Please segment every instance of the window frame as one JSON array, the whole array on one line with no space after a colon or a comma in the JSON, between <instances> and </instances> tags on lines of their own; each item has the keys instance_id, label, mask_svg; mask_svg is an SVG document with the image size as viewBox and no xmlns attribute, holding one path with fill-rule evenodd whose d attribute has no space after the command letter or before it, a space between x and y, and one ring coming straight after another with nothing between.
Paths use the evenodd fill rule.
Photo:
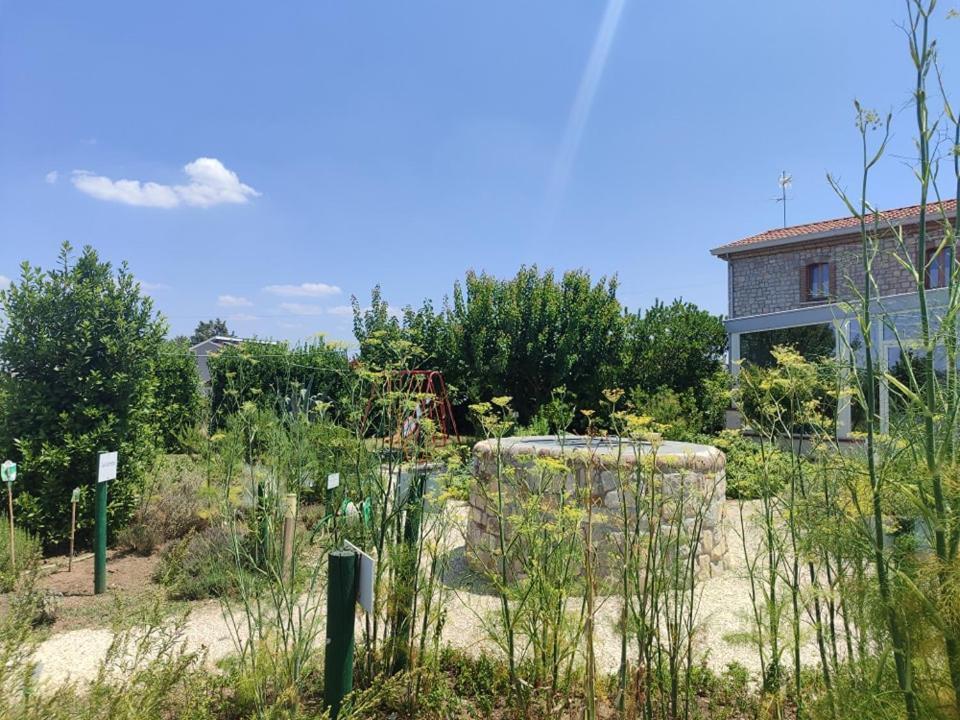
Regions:
<instances>
[{"instance_id":1,"label":"window frame","mask_svg":"<svg viewBox=\"0 0 960 720\"><path fill-rule=\"evenodd\" d=\"M803 266L803 270L804 302L822 302L829 301L833 294L833 284L832 263L826 259L819 259L807 263ZM822 291L815 293L815 288Z\"/></svg>"},{"instance_id":2,"label":"window frame","mask_svg":"<svg viewBox=\"0 0 960 720\"><path fill-rule=\"evenodd\" d=\"M952 264L952 249L948 244L942 247L938 244L929 244L925 250L924 281L924 288L928 290L938 289L947 287L949 283L949 275ZM938 278L933 278L932 271L936 272Z\"/></svg>"}]
</instances>

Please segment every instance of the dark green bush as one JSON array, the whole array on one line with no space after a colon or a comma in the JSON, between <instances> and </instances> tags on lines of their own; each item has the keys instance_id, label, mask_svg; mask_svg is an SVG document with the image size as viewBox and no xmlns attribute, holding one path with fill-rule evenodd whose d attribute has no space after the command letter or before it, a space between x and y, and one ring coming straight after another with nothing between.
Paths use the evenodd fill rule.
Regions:
<instances>
[{"instance_id":1,"label":"dark green bush","mask_svg":"<svg viewBox=\"0 0 960 720\"><path fill-rule=\"evenodd\" d=\"M156 419L163 446L168 452L183 452L184 436L201 420L203 401L196 359L185 340L166 340L161 346L154 371L156 382L155 397Z\"/></svg>"},{"instance_id":2,"label":"dark green bush","mask_svg":"<svg viewBox=\"0 0 960 720\"><path fill-rule=\"evenodd\" d=\"M245 403L252 402L262 409L273 411L281 415L287 412L315 411L318 403L334 403L334 412L346 388L349 368L345 350L341 347L321 342L307 343L291 347L285 343L248 341L236 346L228 346L209 358L211 398L211 411L216 424L222 427L227 417L238 412Z\"/></svg>"},{"instance_id":3,"label":"dark green bush","mask_svg":"<svg viewBox=\"0 0 960 720\"><path fill-rule=\"evenodd\" d=\"M133 509L145 469L156 452L157 436L154 400L156 380L153 375L166 327L124 263L116 270L88 247L75 259L68 244L63 246L57 268L47 272L23 263L20 279L0 294L0 308L6 319L0 341L5 402L1 409L3 428L0 438L17 442L0 450L20 463L17 490L18 518L46 544L62 544L69 532L70 496L75 485L94 485L98 450L119 451L119 475L110 485L108 514L111 530L123 525ZM78 543L88 540L93 516L87 492L78 513Z\"/></svg>"},{"instance_id":4,"label":"dark green bush","mask_svg":"<svg viewBox=\"0 0 960 720\"><path fill-rule=\"evenodd\" d=\"M699 420L698 433L720 429L727 403L725 374L718 380L727 339L722 319L680 299L668 304L657 302L645 312L628 313L616 298L617 278L594 280L583 270L569 271L560 276L534 267L522 267L513 278L500 279L484 273L469 272L438 311L429 300L418 309L407 307L399 318L376 287L369 307L364 309L354 297L354 333L361 347L361 360L370 367L384 367L400 362L443 371L461 431L469 430L468 405L503 395L511 396L519 424L533 433L555 425L542 411L555 399L555 389L564 387L566 399L578 408L598 409L602 404L604 389L618 387L650 395L664 387L693 398ZM582 430L586 419L574 414L574 428Z\"/></svg>"}]
</instances>

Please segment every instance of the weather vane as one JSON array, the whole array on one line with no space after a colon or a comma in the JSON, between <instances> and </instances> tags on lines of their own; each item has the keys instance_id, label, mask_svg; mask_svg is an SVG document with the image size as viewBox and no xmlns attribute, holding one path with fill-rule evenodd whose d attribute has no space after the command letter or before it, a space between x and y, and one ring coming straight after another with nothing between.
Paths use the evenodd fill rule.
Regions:
<instances>
[{"instance_id":1,"label":"weather vane","mask_svg":"<svg viewBox=\"0 0 960 720\"><path fill-rule=\"evenodd\" d=\"M783 213L783 227L787 228L787 199L788 201L787 190L792 186L792 176L785 171L782 171L778 181L781 191L781 196L775 199L777 203L782 203Z\"/></svg>"}]
</instances>

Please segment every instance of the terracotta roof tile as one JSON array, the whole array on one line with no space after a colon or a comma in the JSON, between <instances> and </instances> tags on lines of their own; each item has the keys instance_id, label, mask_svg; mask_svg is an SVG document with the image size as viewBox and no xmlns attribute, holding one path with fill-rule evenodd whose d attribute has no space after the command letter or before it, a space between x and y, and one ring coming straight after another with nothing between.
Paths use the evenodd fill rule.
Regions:
<instances>
[{"instance_id":1,"label":"terracotta roof tile","mask_svg":"<svg viewBox=\"0 0 960 720\"><path fill-rule=\"evenodd\" d=\"M840 233L844 230L855 230L860 226L857 218L849 216L842 218L815 222L783 228L772 229L716 248L713 252L719 254L740 249L744 247L771 241L799 238L814 234L827 233ZM885 221L890 222L914 218L919 215L919 205L904 207L881 211L881 223ZM942 203L943 212L951 214L956 210L956 200L947 200ZM940 212L936 203L930 203L927 211L932 220Z\"/></svg>"}]
</instances>

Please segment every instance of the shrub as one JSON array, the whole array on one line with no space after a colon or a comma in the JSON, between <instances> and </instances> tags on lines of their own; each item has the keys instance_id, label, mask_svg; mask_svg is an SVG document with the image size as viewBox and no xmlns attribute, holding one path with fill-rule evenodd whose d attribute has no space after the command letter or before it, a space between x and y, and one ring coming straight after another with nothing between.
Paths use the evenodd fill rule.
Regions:
<instances>
[{"instance_id":1,"label":"shrub","mask_svg":"<svg viewBox=\"0 0 960 720\"><path fill-rule=\"evenodd\" d=\"M237 564L235 553L234 539L228 529L218 525L191 534L166 549L163 553L155 575L156 580L167 588L170 596L175 599L196 600L229 595L235 590Z\"/></svg>"},{"instance_id":2,"label":"shrub","mask_svg":"<svg viewBox=\"0 0 960 720\"><path fill-rule=\"evenodd\" d=\"M173 465L168 461L163 464L160 471L158 484L142 500L128 525L118 535L118 546L142 555L149 555L158 547L171 540L185 537L208 526L213 513L204 482L201 478L178 465L183 459L178 459ZM179 477L170 480L168 473L179 472Z\"/></svg>"},{"instance_id":3,"label":"shrub","mask_svg":"<svg viewBox=\"0 0 960 720\"><path fill-rule=\"evenodd\" d=\"M762 449L759 441L744 436L737 430L724 430L710 440L711 444L722 450L726 457L726 497L730 499L754 499L777 492L791 472L789 455L781 450L768 444ZM767 473L763 469L762 452L768 453Z\"/></svg>"},{"instance_id":4,"label":"shrub","mask_svg":"<svg viewBox=\"0 0 960 720\"><path fill-rule=\"evenodd\" d=\"M164 448L169 452L183 452L183 436L199 422L203 405L203 400L195 355L191 353L185 340L166 340L158 355L154 373L156 380L155 401L157 425Z\"/></svg>"},{"instance_id":5,"label":"shrub","mask_svg":"<svg viewBox=\"0 0 960 720\"><path fill-rule=\"evenodd\" d=\"M19 576L24 572L36 567L41 559L41 547L38 539L30 533L15 525L14 532L14 546L16 561L16 567L11 565L9 547L10 543L9 524L6 518L1 518L0 523L0 592L10 592L16 585Z\"/></svg>"},{"instance_id":6,"label":"shrub","mask_svg":"<svg viewBox=\"0 0 960 720\"><path fill-rule=\"evenodd\" d=\"M116 270L88 247L74 260L69 244L63 244L57 269L47 272L24 263L20 279L0 293L0 308L6 316L0 346L7 399L0 411L5 429L0 435L16 439L16 447L0 448L21 464L17 501L25 526L38 535L45 544L63 543L69 531L70 495L76 484L93 485L98 449L117 450L120 457L119 475L110 485L108 519L112 529L122 525L132 511L145 468L154 455L156 443L153 372L167 326L155 313L150 299L140 294L140 287L125 264ZM87 498L78 513L78 538L82 544L92 529L93 512Z\"/></svg>"},{"instance_id":7,"label":"shrub","mask_svg":"<svg viewBox=\"0 0 960 720\"><path fill-rule=\"evenodd\" d=\"M211 411L217 424L223 426L226 417L236 413L249 401L261 408L282 414L287 411L313 410L318 402L335 402L341 399L349 369L345 350L337 345L320 342L307 343L291 347L284 343L247 341L235 346L227 346L208 359L211 390Z\"/></svg>"},{"instance_id":8,"label":"shrub","mask_svg":"<svg viewBox=\"0 0 960 720\"><path fill-rule=\"evenodd\" d=\"M632 401L642 415L651 417L654 422L663 428L662 433L667 440L692 441L700 432L703 424L702 415L697 406L693 393L687 392L681 394L668 387L662 387L649 395L638 389L632 395Z\"/></svg>"}]
</instances>

